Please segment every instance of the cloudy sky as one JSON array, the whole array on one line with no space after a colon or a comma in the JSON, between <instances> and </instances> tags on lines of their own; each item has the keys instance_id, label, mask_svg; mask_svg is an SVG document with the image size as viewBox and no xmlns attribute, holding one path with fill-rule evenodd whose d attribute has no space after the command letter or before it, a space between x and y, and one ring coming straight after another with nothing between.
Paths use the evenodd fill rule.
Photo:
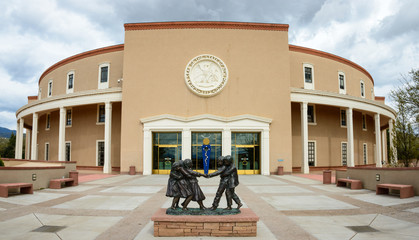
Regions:
<instances>
[{"instance_id":1,"label":"cloudy sky","mask_svg":"<svg viewBox=\"0 0 419 240\"><path fill-rule=\"evenodd\" d=\"M329 52L348 59L364 67L375 78L375 95L387 96L390 90L398 85L402 74L407 74L410 70L419 68L419 1L415 0L299 0L175 0L60 0L12 1L0 0L0 126L16 130L16 110L27 103L27 96L37 95L37 85L40 75L52 64L77 53L124 42L124 23L172 21L232 21L278 23L289 24L289 43Z\"/></svg>"}]
</instances>

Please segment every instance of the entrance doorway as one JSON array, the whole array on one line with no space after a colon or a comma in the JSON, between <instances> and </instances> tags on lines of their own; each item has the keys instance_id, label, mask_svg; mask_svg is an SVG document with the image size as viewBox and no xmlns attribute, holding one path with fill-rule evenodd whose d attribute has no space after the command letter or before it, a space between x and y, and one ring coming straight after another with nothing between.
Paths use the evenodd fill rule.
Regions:
<instances>
[{"instance_id":1,"label":"entrance doorway","mask_svg":"<svg viewBox=\"0 0 419 240\"><path fill-rule=\"evenodd\" d=\"M182 150L181 141L181 133L153 133L153 174L169 174L173 163L181 159Z\"/></svg>"},{"instance_id":2,"label":"entrance doorway","mask_svg":"<svg viewBox=\"0 0 419 240\"><path fill-rule=\"evenodd\" d=\"M231 152L236 166L239 174L260 174L260 133L232 133L232 140L231 138L232 145Z\"/></svg>"}]
</instances>

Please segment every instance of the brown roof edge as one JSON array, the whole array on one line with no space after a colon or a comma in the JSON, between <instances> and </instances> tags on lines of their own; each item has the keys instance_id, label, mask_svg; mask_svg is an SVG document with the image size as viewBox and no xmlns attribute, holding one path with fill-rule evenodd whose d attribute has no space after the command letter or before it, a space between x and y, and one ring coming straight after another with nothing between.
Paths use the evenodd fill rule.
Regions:
<instances>
[{"instance_id":1,"label":"brown roof edge","mask_svg":"<svg viewBox=\"0 0 419 240\"><path fill-rule=\"evenodd\" d=\"M40 82L46 75L59 67L74 61L89 57L106 53L120 51L124 50L124 44L118 44L120 45L115 45L96 49L88 51L69 57L58 62L51 66L46 70L44 72L39 79L38 85Z\"/></svg>"},{"instance_id":2,"label":"brown roof edge","mask_svg":"<svg viewBox=\"0 0 419 240\"><path fill-rule=\"evenodd\" d=\"M38 98L38 96L28 96L28 98L27 96L28 100L37 100Z\"/></svg>"},{"instance_id":3,"label":"brown roof edge","mask_svg":"<svg viewBox=\"0 0 419 240\"><path fill-rule=\"evenodd\" d=\"M374 81L372 77L369 72L359 65L349 60L336 55L321 51L309 48L293 45L289 44L289 50L291 51L304 53L313 55L326 58L340 62L355 68L356 69L364 73L372 82L374 86Z\"/></svg>"},{"instance_id":4,"label":"brown roof edge","mask_svg":"<svg viewBox=\"0 0 419 240\"><path fill-rule=\"evenodd\" d=\"M375 96L375 100L380 101L385 101L385 97L383 96Z\"/></svg>"},{"instance_id":5,"label":"brown roof edge","mask_svg":"<svg viewBox=\"0 0 419 240\"><path fill-rule=\"evenodd\" d=\"M287 24L263 23L239 22L208 21L185 21L181 22L157 22L135 23L128 23L124 24L125 31L140 30L145 30L168 29L233 29L256 30L279 31L288 31L289 25Z\"/></svg>"}]
</instances>

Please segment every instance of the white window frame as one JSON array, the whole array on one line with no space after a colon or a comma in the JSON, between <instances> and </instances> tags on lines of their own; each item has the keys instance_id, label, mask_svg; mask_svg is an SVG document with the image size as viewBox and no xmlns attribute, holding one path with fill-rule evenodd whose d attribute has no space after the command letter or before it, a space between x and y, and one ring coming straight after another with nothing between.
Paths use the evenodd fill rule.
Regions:
<instances>
[{"instance_id":1,"label":"white window frame","mask_svg":"<svg viewBox=\"0 0 419 240\"><path fill-rule=\"evenodd\" d=\"M47 113L46 116L46 121L45 130L50 130L51 120L51 113ZM49 116L49 120L48 122L48 118Z\"/></svg>"},{"instance_id":2,"label":"white window frame","mask_svg":"<svg viewBox=\"0 0 419 240\"><path fill-rule=\"evenodd\" d=\"M308 104L307 107L307 112L308 110L308 106L312 106L313 108L313 121L315 122L309 122L307 118L307 120L308 125L317 125L316 112L316 105L314 104ZM307 113L307 117L308 117L308 111Z\"/></svg>"},{"instance_id":3,"label":"white window frame","mask_svg":"<svg viewBox=\"0 0 419 240\"><path fill-rule=\"evenodd\" d=\"M375 100L374 88L371 88L371 99L374 100Z\"/></svg>"},{"instance_id":4,"label":"white window frame","mask_svg":"<svg viewBox=\"0 0 419 240\"><path fill-rule=\"evenodd\" d=\"M365 84L363 80L360 80L360 89L361 97L364 98L365 98Z\"/></svg>"},{"instance_id":5,"label":"white window frame","mask_svg":"<svg viewBox=\"0 0 419 240\"><path fill-rule=\"evenodd\" d=\"M64 152L65 156L64 159L66 162L66 158L67 154L66 155L67 151L67 144L71 144L70 145L69 160L67 161L71 161L71 154L72 156L71 152L72 148L71 143L71 141L66 141L65 144L65 154Z\"/></svg>"},{"instance_id":6,"label":"white window frame","mask_svg":"<svg viewBox=\"0 0 419 240\"><path fill-rule=\"evenodd\" d=\"M50 146L49 142L45 142L45 146L44 150L45 148L44 155L44 159L45 161L49 161L50 153Z\"/></svg>"},{"instance_id":7,"label":"white window frame","mask_svg":"<svg viewBox=\"0 0 419 240\"><path fill-rule=\"evenodd\" d=\"M338 85L339 93L342 94L346 94L346 76L344 72L340 71L338 73ZM344 76L343 77L344 85L344 89L341 89L340 86L340 75Z\"/></svg>"},{"instance_id":8,"label":"white window frame","mask_svg":"<svg viewBox=\"0 0 419 240\"><path fill-rule=\"evenodd\" d=\"M314 143L314 166L317 166L317 145L316 140L308 140L308 142L307 147L311 141L312 142ZM307 156L308 160L308 165L310 161L309 159L309 155ZM307 150L307 154L309 154L308 148Z\"/></svg>"},{"instance_id":9,"label":"white window frame","mask_svg":"<svg viewBox=\"0 0 419 240\"><path fill-rule=\"evenodd\" d=\"M110 78L109 80L110 74L110 63L106 62L99 65L98 72L98 89L104 89L109 88L109 84ZM102 67L108 67L107 78L107 82L102 83L101 80L101 71Z\"/></svg>"},{"instance_id":10,"label":"white window frame","mask_svg":"<svg viewBox=\"0 0 419 240\"><path fill-rule=\"evenodd\" d=\"M76 71L72 70L68 72L67 75L66 88L66 92L67 94L72 93L74 92L75 80L75 72ZM72 73L73 77L72 87L73 88L69 89L69 77Z\"/></svg>"},{"instance_id":11,"label":"white window frame","mask_svg":"<svg viewBox=\"0 0 419 240\"><path fill-rule=\"evenodd\" d=\"M340 120L340 126L343 128L347 128L348 123L347 122L347 114L346 109L342 108L341 108L339 112ZM345 111L345 124L347 125L342 125L342 111Z\"/></svg>"},{"instance_id":12,"label":"white window frame","mask_svg":"<svg viewBox=\"0 0 419 240\"><path fill-rule=\"evenodd\" d=\"M365 165L368 164L368 148L367 143L363 143L363 162Z\"/></svg>"},{"instance_id":13,"label":"white window frame","mask_svg":"<svg viewBox=\"0 0 419 240\"><path fill-rule=\"evenodd\" d=\"M105 110L105 114L106 116L106 111L105 104L98 104L97 107L97 114L96 121L96 125L101 125L105 124L105 121L107 120L105 120L102 122L99 121L100 107L100 106L104 106Z\"/></svg>"},{"instance_id":14,"label":"white window frame","mask_svg":"<svg viewBox=\"0 0 419 240\"><path fill-rule=\"evenodd\" d=\"M96 166L99 166L99 158L98 160L99 155L98 151L99 149L98 143L101 142L103 142L105 145L105 140L96 140ZM104 155L106 154L105 152Z\"/></svg>"},{"instance_id":15,"label":"white window frame","mask_svg":"<svg viewBox=\"0 0 419 240\"><path fill-rule=\"evenodd\" d=\"M363 113L362 115L361 122L361 126L363 131L367 131L367 115ZM364 126L364 119L365 121L365 129Z\"/></svg>"},{"instance_id":16,"label":"white window frame","mask_svg":"<svg viewBox=\"0 0 419 240\"><path fill-rule=\"evenodd\" d=\"M48 88L47 97L51 97L52 96L53 86L53 81L51 78L48 82Z\"/></svg>"},{"instance_id":17,"label":"white window frame","mask_svg":"<svg viewBox=\"0 0 419 240\"><path fill-rule=\"evenodd\" d=\"M66 108L65 123L66 128L72 127L73 119L73 109L71 108ZM68 111L71 111L71 124L69 125L68 126L67 121Z\"/></svg>"},{"instance_id":18,"label":"white window frame","mask_svg":"<svg viewBox=\"0 0 419 240\"><path fill-rule=\"evenodd\" d=\"M347 166L348 164L348 142L342 141L341 144L341 162L342 166ZM346 165L343 165L343 144L346 144Z\"/></svg>"},{"instance_id":19,"label":"white window frame","mask_svg":"<svg viewBox=\"0 0 419 240\"><path fill-rule=\"evenodd\" d=\"M313 65L308 63L304 63L303 66L303 77L304 85L304 89L310 89L314 90L315 89L314 86L315 82L314 73L314 67ZM305 73L305 69L306 67L311 68L311 71L312 83L308 83L306 82Z\"/></svg>"},{"instance_id":20,"label":"white window frame","mask_svg":"<svg viewBox=\"0 0 419 240\"><path fill-rule=\"evenodd\" d=\"M43 88L39 87L38 94L38 100L41 100L42 93L42 89Z\"/></svg>"}]
</instances>

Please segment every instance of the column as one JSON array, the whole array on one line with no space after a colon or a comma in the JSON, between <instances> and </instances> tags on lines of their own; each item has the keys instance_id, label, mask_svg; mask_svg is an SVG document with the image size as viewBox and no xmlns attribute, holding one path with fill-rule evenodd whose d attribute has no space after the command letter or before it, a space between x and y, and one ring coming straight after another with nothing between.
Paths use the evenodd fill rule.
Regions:
<instances>
[{"instance_id":1,"label":"column","mask_svg":"<svg viewBox=\"0 0 419 240\"><path fill-rule=\"evenodd\" d=\"M380 114L376 113L374 116L375 122L375 131L376 149L375 148L376 153L375 155L376 157L376 167L382 167L381 156L381 142L380 125Z\"/></svg>"},{"instance_id":2,"label":"column","mask_svg":"<svg viewBox=\"0 0 419 240\"><path fill-rule=\"evenodd\" d=\"M301 128L302 148L302 152L303 156L302 157L301 172L306 174L309 173L308 156L308 125L307 114L308 104L307 102L303 102L302 104L301 102Z\"/></svg>"},{"instance_id":3,"label":"column","mask_svg":"<svg viewBox=\"0 0 419 240\"><path fill-rule=\"evenodd\" d=\"M37 151L36 153L37 147L37 142L38 124L38 115L37 113L33 113L32 133L32 138L31 145L32 143L31 150L31 160L37 160Z\"/></svg>"},{"instance_id":4,"label":"column","mask_svg":"<svg viewBox=\"0 0 419 240\"><path fill-rule=\"evenodd\" d=\"M22 159L23 145L23 135L24 119L22 118L20 118L19 123L18 146L18 154L17 159Z\"/></svg>"},{"instance_id":5,"label":"column","mask_svg":"<svg viewBox=\"0 0 419 240\"><path fill-rule=\"evenodd\" d=\"M389 135L390 149L391 151L389 152L393 154L392 158L392 162L395 163L397 163L398 162L397 157L397 150L394 146L393 140L394 136L393 128L394 124L394 121L395 120L391 119L389 121ZM390 159L391 159L390 155L389 158Z\"/></svg>"},{"instance_id":6,"label":"column","mask_svg":"<svg viewBox=\"0 0 419 240\"><path fill-rule=\"evenodd\" d=\"M103 171L105 173L112 173L111 156L111 135L112 127L111 129L112 123L112 103L106 101L105 106L105 147L104 152L105 150L105 155Z\"/></svg>"},{"instance_id":7,"label":"column","mask_svg":"<svg viewBox=\"0 0 419 240\"><path fill-rule=\"evenodd\" d=\"M382 147L381 145L382 149L382 161L385 163L389 162L387 160L387 136L386 132L387 132L385 128L382 132L381 130L381 141Z\"/></svg>"},{"instance_id":8,"label":"column","mask_svg":"<svg viewBox=\"0 0 419 240\"><path fill-rule=\"evenodd\" d=\"M66 112L66 108L62 107L60 107L59 126L59 134L58 153L58 161L65 161L65 130Z\"/></svg>"},{"instance_id":9,"label":"column","mask_svg":"<svg viewBox=\"0 0 419 240\"><path fill-rule=\"evenodd\" d=\"M269 132L269 128L263 130L261 135L262 139L261 146L262 144L262 155L260 160L261 160L261 170L262 175L270 175L270 166L269 143L270 139Z\"/></svg>"},{"instance_id":10,"label":"column","mask_svg":"<svg viewBox=\"0 0 419 240\"><path fill-rule=\"evenodd\" d=\"M18 118L16 130L15 141L15 159L20 159L18 158L19 154L19 134L20 136L19 131L19 120Z\"/></svg>"},{"instance_id":11,"label":"column","mask_svg":"<svg viewBox=\"0 0 419 240\"><path fill-rule=\"evenodd\" d=\"M231 129L229 128L225 128L223 129L222 138L222 156L231 155Z\"/></svg>"},{"instance_id":12,"label":"column","mask_svg":"<svg viewBox=\"0 0 419 240\"><path fill-rule=\"evenodd\" d=\"M26 130L26 142L25 147L26 145L25 154L25 159L30 159L31 147L31 130L27 129Z\"/></svg>"},{"instance_id":13,"label":"column","mask_svg":"<svg viewBox=\"0 0 419 240\"><path fill-rule=\"evenodd\" d=\"M188 128L183 128L182 135L182 159L191 159L191 130Z\"/></svg>"},{"instance_id":14,"label":"column","mask_svg":"<svg viewBox=\"0 0 419 240\"><path fill-rule=\"evenodd\" d=\"M346 109L347 133L347 143L348 141L347 148L347 166L349 167L353 167L355 166L354 161L354 148L353 129L353 110L352 108L348 108Z\"/></svg>"},{"instance_id":15,"label":"column","mask_svg":"<svg viewBox=\"0 0 419 240\"><path fill-rule=\"evenodd\" d=\"M143 147L143 175L151 175L152 173L152 134L150 129L146 128L144 128L143 132L144 136Z\"/></svg>"}]
</instances>

